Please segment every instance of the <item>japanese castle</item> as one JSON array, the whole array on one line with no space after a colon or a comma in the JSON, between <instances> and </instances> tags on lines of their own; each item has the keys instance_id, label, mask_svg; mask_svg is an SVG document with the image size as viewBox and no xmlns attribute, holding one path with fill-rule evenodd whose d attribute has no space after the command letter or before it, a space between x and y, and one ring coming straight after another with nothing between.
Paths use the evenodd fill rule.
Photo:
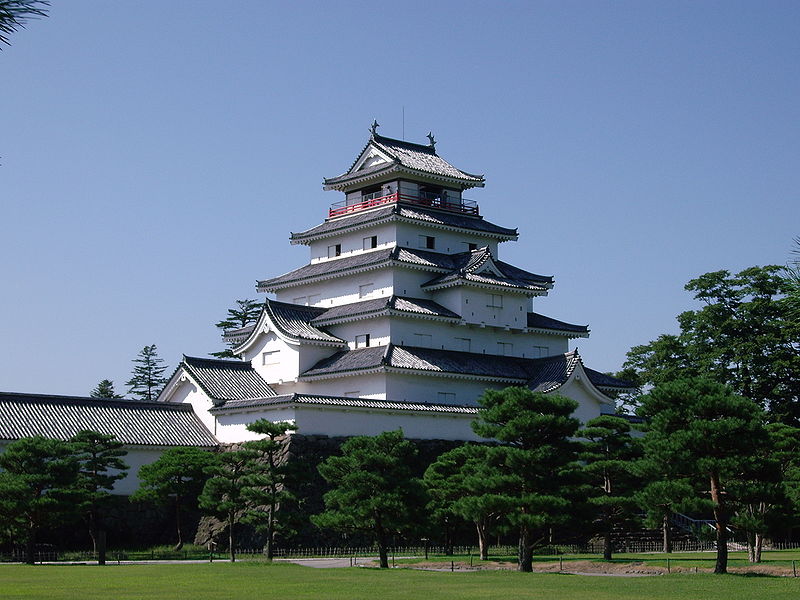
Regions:
<instances>
[{"instance_id":1,"label":"japanese castle","mask_svg":"<svg viewBox=\"0 0 800 600\"><path fill-rule=\"evenodd\" d=\"M577 351L568 349L570 339L588 337L589 328L556 320L536 311L535 301L551 292L555 279L501 261L500 244L518 239L518 232L483 219L476 203L464 197L465 191L484 187L484 177L460 170L438 155L432 134L427 145L379 136L375 122L368 141L346 173L324 180L324 188L345 195L331 206L323 223L290 236L291 244L309 247L309 263L285 274L258 281L257 292L270 294L256 324L224 334L238 361L185 356L158 399L162 402L189 404L219 442L237 442L255 437L245 427L259 418L296 423L300 434L338 436L371 435L401 427L408 438L464 440L478 439L469 427L477 412L477 399L485 389L518 386L567 396L580 403L575 416L584 421L615 409L606 392L628 388L626 383L585 367Z\"/></svg>"}]
</instances>

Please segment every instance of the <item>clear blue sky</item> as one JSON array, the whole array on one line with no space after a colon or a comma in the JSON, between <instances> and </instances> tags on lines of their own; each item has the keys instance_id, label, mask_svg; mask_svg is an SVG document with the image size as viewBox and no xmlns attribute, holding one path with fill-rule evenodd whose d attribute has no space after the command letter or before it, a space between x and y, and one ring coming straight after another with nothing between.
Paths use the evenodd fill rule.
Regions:
<instances>
[{"instance_id":1,"label":"clear blue sky","mask_svg":"<svg viewBox=\"0 0 800 600\"><path fill-rule=\"evenodd\" d=\"M0 390L82 395L107 377L122 391L134 357L144 345L155 343L172 370L183 354L201 356L221 348L216 323L236 298L255 297L254 282L306 264L308 248L288 246L288 234L320 223L338 193L321 191L321 179L343 173L365 142L373 117L391 137L404 137L421 143L432 129L440 154L464 170L486 174L487 188L470 193L490 221L520 229L520 242L501 245L501 258L527 269L556 277L556 289L536 306L547 315L591 326L592 337L577 343L588 367L616 371L629 348L676 329L675 315L694 305L682 285L702 272L786 262L794 235L800 235L800 5L796 2L467 2L86 1L54 0L49 18L29 23L0 54Z\"/></svg>"}]
</instances>

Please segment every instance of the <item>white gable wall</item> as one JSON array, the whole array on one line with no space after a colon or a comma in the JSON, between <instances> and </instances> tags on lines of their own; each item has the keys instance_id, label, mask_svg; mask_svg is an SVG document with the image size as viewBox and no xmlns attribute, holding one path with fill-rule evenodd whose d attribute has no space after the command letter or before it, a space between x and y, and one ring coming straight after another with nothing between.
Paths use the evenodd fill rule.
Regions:
<instances>
[{"instance_id":1,"label":"white gable wall","mask_svg":"<svg viewBox=\"0 0 800 600\"><path fill-rule=\"evenodd\" d=\"M191 405L195 413L207 429L213 434L215 431L215 420L212 414L208 412L213 405L213 403L206 393L196 385L194 381L183 372L180 381L177 387L167 400L171 403L186 403Z\"/></svg>"}]
</instances>

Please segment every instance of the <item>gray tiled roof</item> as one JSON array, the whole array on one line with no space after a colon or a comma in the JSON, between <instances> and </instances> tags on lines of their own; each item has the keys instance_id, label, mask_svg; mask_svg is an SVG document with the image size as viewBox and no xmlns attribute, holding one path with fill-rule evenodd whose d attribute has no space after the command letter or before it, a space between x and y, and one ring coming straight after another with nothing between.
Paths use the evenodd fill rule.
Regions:
<instances>
[{"instance_id":1,"label":"gray tiled roof","mask_svg":"<svg viewBox=\"0 0 800 600\"><path fill-rule=\"evenodd\" d=\"M265 310L276 327L285 335L294 338L313 341L337 343L344 344L344 341L318 328L311 324L312 320L326 312L325 308L306 306L275 301L267 299L265 306Z\"/></svg>"},{"instance_id":2,"label":"gray tiled roof","mask_svg":"<svg viewBox=\"0 0 800 600\"><path fill-rule=\"evenodd\" d=\"M364 227L376 222L395 219L419 221L436 226L459 228L502 238L509 238L513 239L517 237L517 230L499 226L485 220L481 217L440 211L418 207L413 205L406 205L401 201L375 210L355 212L341 217L329 219L317 226L303 232L291 234L291 240L295 243L301 243L312 238L334 235L346 230Z\"/></svg>"},{"instance_id":3,"label":"gray tiled roof","mask_svg":"<svg viewBox=\"0 0 800 600\"><path fill-rule=\"evenodd\" d=\"M325 180L325 185L329 186L347 182L347 181L373 172L377 172L399 166L415 171L419 171L437 176L459 180L471 186L482 186L485 178L481 175L475 175L458 169L442 158L437 155L433 147L394 139L374 134L359 156L371 145L390 157L395 162L384 165L377 165L372 168L354 172L352 170L356 163L345 173L339 176Z\"/></svg>"},{"instance_id":4,"label":"gray tiled roof","mask_svg":"<svg viewBox=\"0 0 800 600\"><path fill-rule=\"evenodd\" d=\"M452 374L478 376L515 380L525 384L537 391L549 391L564 383L581 360L577 351L549 357L534 359L394 345L390 345L343 351L319 362L301 375L311 377L387 367ZM629 388L631 384L585 368L589 380L598 387Z\"/></svg>"},{"instance_id":5,"label":"gray tiled roof","mask_svg":"<svg viewBox=\"0 0 800 600\"><path fill-rule=\"evenodd\" d=\"M355 254L350 256L312 263L276 277L258 282L257 287L259 292L270 291L305 281L328 275L343 274L359 269L383 266L392 261L438 271L454 268L453 256L429 251L399 247L385 249Z\"/></svg>"},{"instance_id":6,"label":"gray tiled roof","mask_svg":"<svg viewBox=\"0 0 800 600\"><path fill-rule=\"evenodd\" d=\"M257 282L257 290L262 292L291 283L311 279L325 275L346 272L352 270L381 264L391 259L395 249L389 249L363 253L328 261L323 261L309 264L279 276Z\"/></svg>"},{"instance_id":7,"label":"gray tiled roof","mask_svg":"<svg viewBox=\"0 0 800 600\"><path fill-rule=\"evenodd\" d=\"M12 440L37 435L64 440L68 439L81 430L88 429L115 435L120 442L127 445L175 446L180 445L212 447L217 445L217 440L203 425L188 404L175 404L160 402L145 402L117 399L101 399L78 397L11 393L1 392L0 397L0 440Z\"/></svg>"},{"instance_id":8,"label":"gray tiled roof","mask_svg":"<svg viewBox=\"0 0 800 600\"><path fill-rule=\"evenodd\" d=\"M578 334L589 334L588 326L578 325L568 323L534 312L529 312L527 315L527 327L535 329L543 329L568 332Z\"/></svg>"},{"instance_id":9,"label":"gray tiled roof","mask_svg":"<svg viewBox=\"0 0 800 600\"><path fill-rule=\"evenodd\" d=\"M594 385L600 388L629 389L628 390L635 388L636 386L630 382L623 380L614 377L597 371L584 366L584 369L590 379Z\"/></svg>"},{"instance_id":10,"label":"gray tiled roof","mask_svg":"<svg viewBox=\"0 0 800 600\"><path fill-rule=\"evenodd\" d=\"M338 319L391 310L427 316L433 316L458 319L459 315L439 304L430 300L398 296L394 295L388 298L378 298L359 302L336 306L326 310L311 322L324 323Z\"/></svg>"},{"instance_id":11,"label":"gray tiled roof","mask_svg":"<svg viewBox=\"0 0 800 600\"><path fill-rule=\"evenodd\" d=\"M524 359L483 354L393 345L393 344L339 352L328 358L320 361L301 376L314 376L361 370L367 370L387 366L397 368L469 375L480 375L525 381L529 376Z\"/></svg>"},{"instance_id":12,"label":"gray tiled roof","mask_svg":"<svg viewBox=\"0 0 800 600\"><path fill-rule=\"evenodd\" d=\"M506 287L519 288L540 292L544 292L552 286L554 279L550 276L543 276L520 269L502 261L494 260L487 246L473 251L450 255L452 268L451 272L440 275L425 283L422 287L435 287L462 281ZM489 262L494 268L481 271L481 268Z\"/></svg>"},{"instance_id":13,"label":"gray tiled roof","mask_svg":"<svg viewBox=\"0 0 800 600\"><path fill-rule=\"evenodd\" d=\"M357 408L401 410L463 414L473 415L477 414L477 408L473 406L467 406L443 404L403 402L344 397L297 394L288 394L266 399L234 401L229 402L222 406L212 409L213 412L221 412L245 408L291 404L322 405L329 406L340 406L346 408Z\"/></svg>"},{"instance_id":14,"label":"gray tiled roof","mask_svg":"<svg viewBox=\"0 0 800 600\"><path fill-rule=\"evenodd\" d=\"M197 382L208 396L216 402L238 399L244 399L276 396L275 392L253 368L249 362L237 360L226 360L191 357L185 356L178 368L184 368Z\"/></svg>"}]
</instances>

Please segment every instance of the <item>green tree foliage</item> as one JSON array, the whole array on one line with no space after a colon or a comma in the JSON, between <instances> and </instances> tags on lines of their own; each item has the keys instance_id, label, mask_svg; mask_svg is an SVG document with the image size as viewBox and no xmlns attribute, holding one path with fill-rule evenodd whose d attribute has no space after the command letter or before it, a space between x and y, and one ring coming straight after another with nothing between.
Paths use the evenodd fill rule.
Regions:
<instances>
[{"instance_id":1,"label":"green tree foliage","mask_svg":"<svg viewBox=\"0 0 800 600\"><path fill-rule=\"evenodd\" d=\"M784 277L788 290L784 301L790 318L797 322L800 322L800 236L794 239L794 247L791 252L792 256L784 272Z\"/></svg>"},{"instance_id":2,"label":"green tree foliage","mask_svg":"<svg viewBox=\"0 0 800 600\"><path fill-rule=\"evenodd\" d=\"M90 393L91 398L110 399L123 398L115 392L113 381L104 378Z\"/></svg>"},{"instance_id":3,"label":"green tree foliage","mask_svg":"<svg viewBox=\"0 0 800 600\"><path fill-rule=\"evenodd\" d=\"M691 480L686 471L674 458L673 446L668 438L661 436L645 435L642 441L643 456L633 463L632 468L645 485L634 496L637 504L645 513L644 523L649 527L662 529L662 552L669 553L673 552L672 533L672 519L678 513L692 512L701 508L696 499L696 493Z\"/></svg>"},{"instance_id":4,"label":"green tree foliage","mask_svg":"<svg viewBox=\"0 0 800 600\"><path fill-rule=\"evenodd\" d=\"M10 444L0 456L0 505L0 510L6 513L22 535L26 543L25 561L33 565L37 532L43 527L56 522L72 510L76 479L78 474L78 463L69 444L63 441L36 436L20 439Z\"/></svg>"},{"instance_id":5,"label":"green tree foliage","mask_svg":"<svg viewBox=\"0 0 800 600\"><path fill-rule=\"evenodd\" d=\"M736 483L741 481L743 468L751 456L757 453L766 438L762 411L751 401L734 393L728 387L712 381L695 378L665 383L656 387L642 399L640 414L649 419L648 439L650 444L659 449L661 461L673 463L675 471L683 474L707 492L715 522L717 551L715 573L725 573L727 569L728 527L737 502L733 495Z\"/></svg>"},{"instance_id":6,"label":"green tree foliage","mask_svg":"<svg viewBox=\"0 0 800 600\"><path fill-rule=\"evenodd\" d=\"M747 534L748 556L749 561L755 563L761 562L761 552L765 536L780 527L795 522L796 508L792 507L790 499L793 487L796 483L797 467L800 463L800 429L780 423L771 423L766 428L767 435L758 450L743 465L740 480L736 482L733 494L739 503L736 515L732 520L733 525Z\"/></svg>"},{"instance_id":7,"label":"green tree foliage","mask_svg":"<svg viewBox=\"0 0 800 600\"><path fill-rule=\"evenodd\" d=\"M110 493L116 481L123 479L127 475L128 465L122 460L127 454L120 442L112 435L89 430L81 430L70 439L72 451L79 464L77 487L79 494L79 509L86 517L93 546L93 550L97 553L97 544L98 530L101 525L101 510L110 499Z\"/></svg>"},{"instance_id":8,"label":"green tree foliage","mask_svg":"<svg viewBox=\"0 0 800 600\"><path fill-rule=\"evenodd\" d=\"M435 520L447 522L455 518L467 520L475 525L477 531L479 552L482 560L488 560L488 536L490 526L498 521L510 508L508 499L502 492L502 474L498 482L498 470L502 467L501 462L504 455L502 451L489 446L468 444L453 449L440 455L426 470L423 480L431 499L429 506Z\"/></svg>"},{"instance_id":9,"label":"green tree foliage","mask_svg":"<svg viewBox=\"0 0 800 600\"><path fill-rule=\"evenodd\" d=\"M46 8L51 4L48 0L0 0L0 44L10 45L9 35L24 27L31 18L43 17L47 16Z\"/></svg>"},{"instance_id":10,"label":"green tree foliage","mask_svg":"<svg viewBox=\"0 0 800 600\"><path fill-rule=\"evenodd\" d=\"M249 431L262 435L262 439L245 442L245 446L254 456L254 466L247 480L247 486L243 491L244 498L248 503L248 509L244 515L243 521L255 526L257 530L265 533L266 541L265 552L267 559L272 560L274 556L274 544L277 525L277 512L281 503L290 499L291 495L286 488L287 479L290 474L290 466L288 462L279 460L283 446L280 439L290 431L296 431L298 427L288 422L271 422L265 419L260 419L246 426Z\"/></svg>"},{"instance_id":11,"label":"green tree foliage","mask_svg":"<svg viewBox=\"0 0 800 600\"><path fill-rule=\"evenodd\" d=\"M254 451L245 448L235 451L225 452L219 455L219 462L208 470L209 476L198 499L200 508L226 521L229 533L229 552L231 563L236 561L236 543L235 528L245 506L245 486L252 471L256 456Z\"/></svg>"},{"instance_id":12,"label":"green tree foliage","mask_svg":"<svg viewBox=\"0 0 800 600\"><path fill-rule=\"evenodd\" d=\"M579 456L584 465L584 472L597 493L587 500L593 509L595 528L604 541L603 557L611 561L614 530L631 526L634 519L636 504L633 495L636 490L637 480L631 467L640 453L639 445L630 434L631 430L629 422L625 419L609 415L603 415L587 422L584 428L578 432L578 436L585 440Z\"/></svg>"},{"instance_id":13,"label":"green tree foliage","mask_svg":"<svg viewBox=\"0 0 800 600\"><path fill-rule=\"evenodd\" d=\"M177 541L174 550L180 550L183 546L181 515L185 508L195 505L198 497L202 491L210 470L217 464L218 455L195 447L174 447L165 451L155 462L142 466L139 471L140 487L130 499L137 501L151 501L161 504L173 503L175 512Z\"/></svg>"},{"instance_id":14,"label":"green tree foliage","mask_svg":"<svg viewBox=\"0 0 800 600\"><path fill-rule=\"evenodd\" d=\"M689 282L685 288L706 306L696 310L683 312L678 318L681 331L679 335L663 335L648 345L633 347L624 366L636 368L646 384L656 385L683 377L706 377L732 387L735 392L757 403L769 411L771 419L793 425L800 425L800 352L800 321L790 316L784 296L792 290L780 266L751 267L734 275L724 270L705 274Z\"/></svg>"},{"instance_id":15,"label":"green tree foliage","mask_svg":"<svg viewBox=\"0 0 800 600\"><path fill-rule=\"evenodd\" d=\"M415 517L423 503L421 482L412 475L411 465L416 455L416 449L412 443L404 439L402 431L389 431L373 437L361 436L350 438L341 447L342 456L332 456L319 465L318 470L332 488L324 495L325 512L312 516L312 522L319 527L348 531L364 531L372 534L378 548L381 568L388 568L388 546L390 536L413 527Z\"/></svg>"},{"instance_id":16,"label":"green tree foliage","mask_svg":"<svg viewBox=\"0 0 800 600\"><path fill-rule=\"evenodd\" d=\"M164 360L158 357L156 344L144 347L133 361L134 365L131 378L126 384L129 388L129 392L141 400L154 401L168 380L163 375L167 367L163 364Z\"/></svg>"},{"instance_id":17,"label":"green tree foliage","mask_svg":"<svg viewBox=\"0 0 800 600\"><path fill-rule=\"evenodd\" d=\"M510 387L503 390L487 390L479 399L479 415L472 425L475 432L484 438L495 439L504 444L497 450L502 456L502 467L497 476L497 489L501 489L509 511L507 518L519 532L519 571L532 572L532 557L537 531L544 538L549 529L567 522L571 504L569 494L576 483L578 443L571 440L579 428L579 421L571 416L577 406L576 401L560 396L537 393L525 388Z\"/></svg>"},{"instance_id":18,"label":"green tree foliage","mask_svg":"<svg viewBox=\"0 0 800 600\"><path fill-rule=\"evenodd\" d=\"M228 309L227 316L224 320L218 322L214 325L224 332L229 330L242 328L255 323L258 319L261 313L264 303L251 299L243 299L241 300L236 300L236 307ZM218 352L210 353L210 355L219 358L233 358L234 356L230 347L225 350Z\"/></svg>"}]
</instances>

